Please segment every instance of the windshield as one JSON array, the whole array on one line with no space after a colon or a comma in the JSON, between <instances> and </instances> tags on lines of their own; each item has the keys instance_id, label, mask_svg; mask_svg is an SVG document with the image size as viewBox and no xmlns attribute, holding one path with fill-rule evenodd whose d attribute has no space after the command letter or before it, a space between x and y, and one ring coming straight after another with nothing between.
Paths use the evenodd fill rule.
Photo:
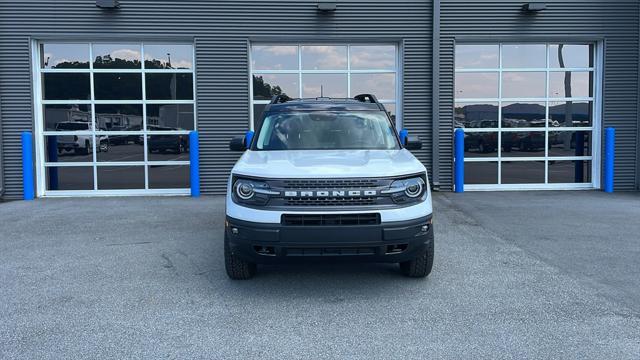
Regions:
<instances>
[{"instance_id":1,"label":"windshield","mask_svg":"<svg viewBox=\"0 0 640 360\"><path fill-rule=\"evenodd\" d=\"M254 147L257 150L324 150L347 149L380 150L399 149L397 140L390 122L383 112L366 111L358 112L340 112L325 111L321 112L293 112L271 113L264 120Z\"/></svg>"}]
</instances>

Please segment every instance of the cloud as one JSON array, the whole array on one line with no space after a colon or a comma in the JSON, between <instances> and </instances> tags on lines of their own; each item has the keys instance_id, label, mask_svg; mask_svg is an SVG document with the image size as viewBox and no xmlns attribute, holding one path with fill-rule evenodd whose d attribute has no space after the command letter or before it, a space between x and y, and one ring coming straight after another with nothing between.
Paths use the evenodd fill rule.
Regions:
<instances>
[{"instance_id":1,"label":"cloud","mask_svg":"<svg viewBox=\"0 0 640 360\"><path fill-rule=\"evenodd\" d=\"M110 54L113 59L118 58L132 61L133 60L139 60L140 58L140 52L135 50L129 49L119 49L115 50L113 50Z\"/></svg>"},{"instance_id":2,"label":"cloud","mask_svg":"<svg viewBox=\"0 0 640 360\"><path fill-rule=\"evenodd\" d=\"M273 55L280 56L292 55L296 55L297 53L297 46L254 46L255 50L267 52Z\"/></svg>"},{"instance_id":3,"label":"cloud","mask_svg":"<svg viewBox=\"0 0 640 360\"><path fill-rule=\"evenodd\" d=\"M323 69L338 70L347 68L347 52L345 46L303 46L302 50L303 58L303 68L308 69Z\"/></svg>"}]
</instances>

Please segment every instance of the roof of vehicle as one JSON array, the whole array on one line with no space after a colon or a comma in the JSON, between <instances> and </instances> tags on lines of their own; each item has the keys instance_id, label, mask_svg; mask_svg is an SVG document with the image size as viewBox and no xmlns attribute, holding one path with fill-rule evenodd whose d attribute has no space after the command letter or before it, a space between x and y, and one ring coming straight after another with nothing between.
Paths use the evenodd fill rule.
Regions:
<instances>
[{"instance_id":1,"label":"roof of vehicle","mask_svg":"<svg viewBox=\"0 0 640 360\"><path fill-rule=\"evenodd\" d=\"M273 97L270 104L266 106L264 112L312 111L384 111L384 106L371 94L358 95L353 98L331 98L327 97L307 98L299 98L293 99L289 98L285 95L278 95Z\"/></svg>"}]
</instances>

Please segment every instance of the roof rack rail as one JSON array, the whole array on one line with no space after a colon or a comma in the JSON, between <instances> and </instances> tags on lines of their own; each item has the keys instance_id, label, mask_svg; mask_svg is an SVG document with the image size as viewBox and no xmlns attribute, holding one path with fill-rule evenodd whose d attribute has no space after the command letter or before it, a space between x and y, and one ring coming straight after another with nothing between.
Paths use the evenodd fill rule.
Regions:
<instances>
[{"instance_id":1,"label":"roof rack rail","mask_svg":"<svg viewBox=\"0 0 640 360\"><path fill-rule=\"evenodd\" d=\"M355 96L354 95L354 99L359 101L362 102L379 103L377 99L374 95L370 94L360 94Z\"/></svg>"},{"instance_id":2,"label":"roof rack rail","mask_svg":"<svg viewBox=\"0 0 640 360\"><path fill-rule=\"evenodd\" d=\"M274 95L271 100L270 104L273 104L284 103L288 101L292 100L290 97L285 94L280 94L282 95Z\"/></svg>"}]
</instances>

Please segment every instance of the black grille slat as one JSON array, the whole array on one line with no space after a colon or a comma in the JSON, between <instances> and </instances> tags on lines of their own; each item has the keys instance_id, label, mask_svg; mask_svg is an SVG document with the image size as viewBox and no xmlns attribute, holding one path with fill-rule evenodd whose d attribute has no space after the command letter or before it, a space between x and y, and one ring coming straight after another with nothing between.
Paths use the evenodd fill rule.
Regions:
<instances>
[{"instance_id":1,"label":"black grille slat","mask_svg":"<svg viewBox=\"0 0 640 360\"><path fill-rule=\"evenodd\" d=\"M380 224L380 215L376 213L366 213L362 214L283 214L281 220L282 225L293 226L338 226L361 225L376 225Z\"/></svg>"},{"instance_id":2,"label":"black grille slat","mask_svg":"<svg viewBox=\"0 0 640 360\"><path fill-rule=\"evenodd\" d=\"M285 248L284 253L288 256L296 257L311 256L346 256L369 255L376 255L376 247L327 247L319 248L309 247L307 248Z\"/></svg>"},{"instance_id":3,"label":"black grille slat","mask_svg":"<svg viewBox=\"0 0 640 360\"><path fill-rule=\"evenodd\" d=\"M347 197L343 198L321 197L307 197L303 198L285 198L285 204L291 206L352 206L375 205L377 201L377 197Z\"/></svg>"},{"instance_id":4,"label":"black grille slat","mask_svg":"<svg viewBox=\"0 0 640 360\"><path fill-rule=\"evenodd\" d=\"M286 189L309 189L342 188L374 188L379 185L378 179L304 179L296 179L294 180L283 180L283 187Z\"/></svg>"}]
</instances>

